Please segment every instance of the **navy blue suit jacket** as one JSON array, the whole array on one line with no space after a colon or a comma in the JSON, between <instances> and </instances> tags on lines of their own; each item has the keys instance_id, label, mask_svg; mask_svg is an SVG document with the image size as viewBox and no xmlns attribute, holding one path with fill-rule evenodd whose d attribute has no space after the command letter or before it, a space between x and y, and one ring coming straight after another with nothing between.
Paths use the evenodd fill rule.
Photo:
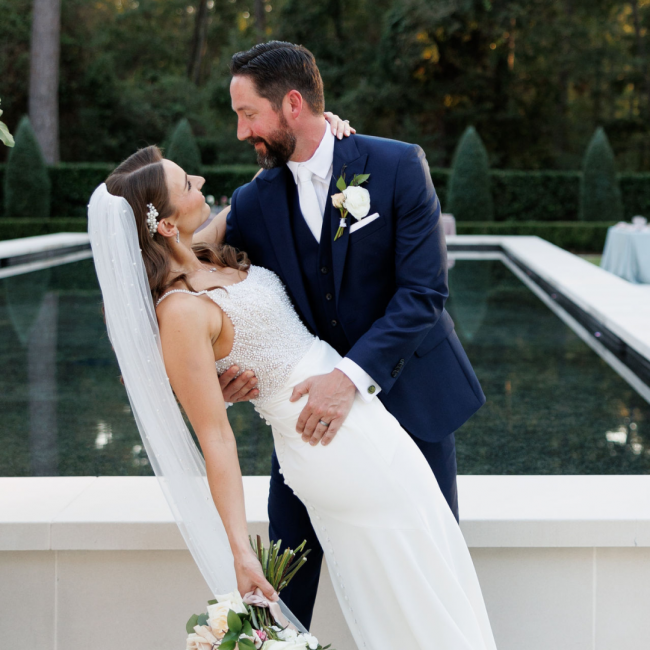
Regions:
<instances>
[{"instance_id":1,"label":"navy blue suit jacket","mask_svg":"<svg viewBox=\"0 0 650 650\"><path fill-rule=\"evenodd\" d=\"M446 246L440 218L440 207L423 150L415 145L356 134L335 142L330 196L338 191L334 186L344 167L348 181L356 174L371 174L366 186L371 196L370 214L379 213L379 218L351 234L348 226L341 238L331 243L337 315L351 347L346 355L364 369L381 387L379 398L407 431L421 440L437 442L456 430L485 402L484 394L454 330L453 322L444 306L448 295ZM254 180L235 191L227 225L226 242L247 253L253 263L274 271L284 283L297 310L307 327L318 333L307 296L292 235L286 184L295 182L288 167L284 166L264 171ZM331 236L333 240L339 223L340 213L328 202L327 210L331 210Z\"/></svg>"}]
</instances>

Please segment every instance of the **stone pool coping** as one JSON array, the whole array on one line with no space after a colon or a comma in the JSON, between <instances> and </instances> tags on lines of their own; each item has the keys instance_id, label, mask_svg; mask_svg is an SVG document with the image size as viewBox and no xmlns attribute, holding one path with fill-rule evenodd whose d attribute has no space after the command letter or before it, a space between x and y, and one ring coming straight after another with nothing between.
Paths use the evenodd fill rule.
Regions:
<instances>
[{"instance_id":1,"label":"stone pool coping","mask_svg":"<svg viewBox=\"0 0 650 650\"><path fill-rule=\"evenodd\" d=\"M538 237L512 236L465 235L447 237L447 245L479 247L498 246L569 298L579 307L596 319L646 359L650 360L650 285L635 285L596 266L581 258Z\"/></svg>"},{"instance_id":2,"label":"stone pool coping","mask_svg":"<svg viewBox=\"0 0 650 650\"><path fill-rule=\"evenodd\" d=\"M459 476L459 499L461 506L461 527L470 548L529 548L650 547L650 476ZM135 550L182 550L186 548L155 477L1 477L0 482L0 551ZM268 522L266 510L270 477L243 477L249 530L255 534L265 534Z\"/></svg>"},{"instance_id":3,"label":"stone pool coping","mask_svg":"<svg viewBox=\"0 0 650 650\"><path fill-rule=\"evenodd\" d=\"M0 241L0 259L4 259L32 255L80 246L89 245L89 237L87 233L57 233L52 234L9 240Z\"/></svg>"}]
</instances>

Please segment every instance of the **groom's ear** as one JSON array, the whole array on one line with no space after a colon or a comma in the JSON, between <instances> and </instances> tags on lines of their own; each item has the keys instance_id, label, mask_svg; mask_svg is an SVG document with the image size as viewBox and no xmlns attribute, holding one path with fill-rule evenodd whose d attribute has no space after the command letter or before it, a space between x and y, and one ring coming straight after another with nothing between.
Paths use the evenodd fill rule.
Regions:
<instances>
[{"instance_id":1,"label":"groom's ear","mask_svg":"<svg viewBox=\"0 0 650 650\"><path fill-rule=\"evenodd\" d=\"M302 111L305 107L304 100L300 92L296 90L291 90L285 95L284 104L294 120L301 116Z\"/></svg>"}]
</instances>

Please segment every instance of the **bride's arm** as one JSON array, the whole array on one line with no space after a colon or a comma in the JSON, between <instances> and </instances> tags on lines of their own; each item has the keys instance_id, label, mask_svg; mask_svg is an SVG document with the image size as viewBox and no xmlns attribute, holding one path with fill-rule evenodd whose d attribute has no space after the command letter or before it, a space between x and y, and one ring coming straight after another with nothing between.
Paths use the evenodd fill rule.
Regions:
<instances>
[{"instance_id":1,"label":"bride's arm","mask_svg":"<svg viewBox=\"0 0 650 650\"><path fill-rule=\"evenodd\" d=\"M163 301L157 309L165 365L172 387L189 418L200 443L205 460L208 481L212 496L227 533L234 558L239 591L244 594L259 587L268 598L276 600L274 588L264 578L260 564L250 546L245 510L243 485L235 438L228 420L214 361L213 342L221 331L221 312L203 299L179 293Z\"/></svg>"},{"instance_id":2,"label":"bride's arm","mask_svg":"<svg viewBox=\"0 0 650 650\"><path fill-rule=\"evenodd\" d=\"M227 217L232 207L227 206L215 216L207 227L194 234L193 237L192 243L195 244L203 242L211 244L221 244L224 240L226 229L226 223Z\"/></svg>"},{"instance_id":3,"label":"bride's arm","mask_svg":"<svg viewBox=\"0 0 650 650\"><path fill-rule=\"evenodd\" d=\"M214 217L210 225L194 235L193 240L194 244L202 242L213 244L219 244L224 241L226 230L226 220L231 208L228 206ZM339 139L345 138L357 132L354 128L350 126L349 122L342 120L339 116L329 112L325 112L324 117L329 123L333 135ZM257 177L263 170L258 170L253 179Z\"/></svg>"}]
</instances>

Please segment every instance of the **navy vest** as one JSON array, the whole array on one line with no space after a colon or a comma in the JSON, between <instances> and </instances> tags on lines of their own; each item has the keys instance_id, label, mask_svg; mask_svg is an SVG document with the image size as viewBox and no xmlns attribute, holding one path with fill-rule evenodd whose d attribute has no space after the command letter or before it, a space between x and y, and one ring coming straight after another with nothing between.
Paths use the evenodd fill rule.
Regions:
<instances>
[{"instance_id":1,"label":"navy vest","mask_svg":"<svg viewBox=\"0 0 650 650\"><path fill-rule=\"evenodd\" d=\"M317 327L317 335L331 345L343 356L349 351L350 347L337 313L334 292L334 280L332 266L332 240L330 222L330 210L325 210L320 244L316 241L301 212L297 187L293 180L293 176L289 174L288 193L292 232L304 283L310 305Z\"/></svg>"}]
</instances>

